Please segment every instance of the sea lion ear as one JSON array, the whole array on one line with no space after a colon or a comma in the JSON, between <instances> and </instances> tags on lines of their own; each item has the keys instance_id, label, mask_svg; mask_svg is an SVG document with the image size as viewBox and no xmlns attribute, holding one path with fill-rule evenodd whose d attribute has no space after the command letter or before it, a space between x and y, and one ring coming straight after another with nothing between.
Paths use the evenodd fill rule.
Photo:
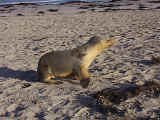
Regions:
<instances>
[{"instance_id":1,"label":"sea lion ear","mask_svg":"<svg viewBox=\"0 0 160 120\"><path fill-rule=\"evenodd\" d=\"M93 36L92 38L91 36L88 42L90 43L94 43L99 42L102 38L99 36Z\"/></svg>"}]
</instances>

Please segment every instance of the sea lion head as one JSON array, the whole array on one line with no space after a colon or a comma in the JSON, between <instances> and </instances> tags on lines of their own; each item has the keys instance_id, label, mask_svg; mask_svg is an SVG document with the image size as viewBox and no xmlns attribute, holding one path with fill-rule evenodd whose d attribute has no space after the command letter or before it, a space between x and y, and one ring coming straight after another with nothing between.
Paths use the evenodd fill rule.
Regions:
<instances>
[{"instance_id":1,"label":"sea lion head","mask_svg":"<svg viewBox=\"0 0 160 120\"><path fill-rule=\"evenodd\" d=\"M106 48L108 48L114 44L114 43L118 40L111 37L105 37L105 38L98 36L94 36L89 39L88 44L92 45L90 46L101 45L101 47Z\"/></svg>"}]
</instances>

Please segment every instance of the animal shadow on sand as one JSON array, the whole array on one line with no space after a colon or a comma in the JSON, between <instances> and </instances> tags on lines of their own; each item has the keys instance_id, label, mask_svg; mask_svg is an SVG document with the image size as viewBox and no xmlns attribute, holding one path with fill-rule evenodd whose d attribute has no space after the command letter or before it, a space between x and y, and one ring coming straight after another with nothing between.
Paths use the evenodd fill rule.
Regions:
<instances>
[{"instance_id":1,"label":"animal shadow on sand","mask_svg":"<svg viewBox=\"0 0 160 120\"><path fill-rule=\"evenodd\" d=\"M120 110L119 108L109 105L105 106L106 105L99 104L97 103L97 99L95 99L92 95L88 94L87 96L85 95L77 95L76 97L76 101L80 103L81 107L82 106L90 108L88 109L88 113L91 115L94 115L96 112L96 114L100 114L104 115L105 118L102 119L107 119L107 116L110 114L115 115L121 117L123 117L125 113L125 112L124 110Z\"/></svg>"},{"instance_id":2,"label":"animal shadow on sand","mask_svg":"<svg viewBox=\"0 0 160 120\"><path fill-rule=\"evenodd\" d=\"M106 88L102 90L84 94L86 95L81 95L77 96L77 101L83 106L90 108L89 111L90 114L93 114L98 112L103 114L106 116L111 115L109 114L115 115L121 117L125 117L125 113L126 111L125 109L121 110L117 107L123 102L124 102L129 99L135 97L139 95L145 95L151 98L158 98L160 95L160 83L155 81L145 81L143 85L131 84L118 84L119 87ZM141 104L137 104L136 109L142 109L141 106Z\"/></svg>"},{"instance_id":3,"label":"animal shadow on sand","mask_svg":"<svg viewBox=\"0 0 160 120\"><path fill-rule=\"evenodd\" d=\"M27 71L19 70L14 70L10 68L6 67L0 67L0 77L9 78L11 78L23 80L30 82L37 82L38 78L37 80L37 72L33 70L25 70Z\"/></svg>"},{"instance_id":4,"label":"animal shadow on sand","mask_svg":"<svg viewBox=\"0 0 160 120\"><path fill-rule=\"evenodd\" d=\"M0 67L0 77L8 78L12 78L22 80L29 82L40 82L38 79L38 75L36 71L32 70L25 70L27 71L20 70L16 70L6 67ZM76 80L72 80L69 76L68 78L55 78L53 79L60 83L61 84L64 82L68 82L72 84L79 85Z\"/></svg>"}]
</instances>

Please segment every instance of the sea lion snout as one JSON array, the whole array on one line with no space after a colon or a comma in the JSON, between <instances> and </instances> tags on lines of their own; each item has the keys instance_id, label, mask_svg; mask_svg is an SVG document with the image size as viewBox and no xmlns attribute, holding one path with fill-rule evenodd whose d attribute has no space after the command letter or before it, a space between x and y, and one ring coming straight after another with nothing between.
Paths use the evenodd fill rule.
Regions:
<instances>
[{"instance_id":1,"label":"sea lion snout","mask_svg":"<svg viewBox=\"0 0 160 120\"><path fill-rule=\"evenodd\" d=\"M118 39L111 38L107 38L103 40L102 39L102 44L103 44L105 48L109 48L110 47L118 41Z\"/></svg>"}]
</instances>

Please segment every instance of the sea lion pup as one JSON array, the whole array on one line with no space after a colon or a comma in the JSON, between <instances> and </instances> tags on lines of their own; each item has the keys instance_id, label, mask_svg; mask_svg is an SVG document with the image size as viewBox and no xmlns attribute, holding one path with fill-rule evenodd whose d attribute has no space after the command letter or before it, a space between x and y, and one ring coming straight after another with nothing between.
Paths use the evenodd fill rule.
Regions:
<instances>
[{"instance_id":1,"label":"sea lion pup","mask_svg":"<svg viewBox=\"0 0 160 120\"><path fill-rule=\"evenodd\" d=\"M88 42L76 48L70 50L58 51L53 51L45 54L40 58L37 69L38 75L39 80L44 82L49 83L58 84L58 81L50 78L62 77L66 77L71 76L76 79L80 80L80 83L83 88L87 88L89 84L90 80L90 76L88 72L88 68L91 63L94 59L100 52L106 48L108 48L114 44L116 40L108 38L102 39L101 37L96 36L92 37L91 37Z\"/></svg>"}]
</instances>

